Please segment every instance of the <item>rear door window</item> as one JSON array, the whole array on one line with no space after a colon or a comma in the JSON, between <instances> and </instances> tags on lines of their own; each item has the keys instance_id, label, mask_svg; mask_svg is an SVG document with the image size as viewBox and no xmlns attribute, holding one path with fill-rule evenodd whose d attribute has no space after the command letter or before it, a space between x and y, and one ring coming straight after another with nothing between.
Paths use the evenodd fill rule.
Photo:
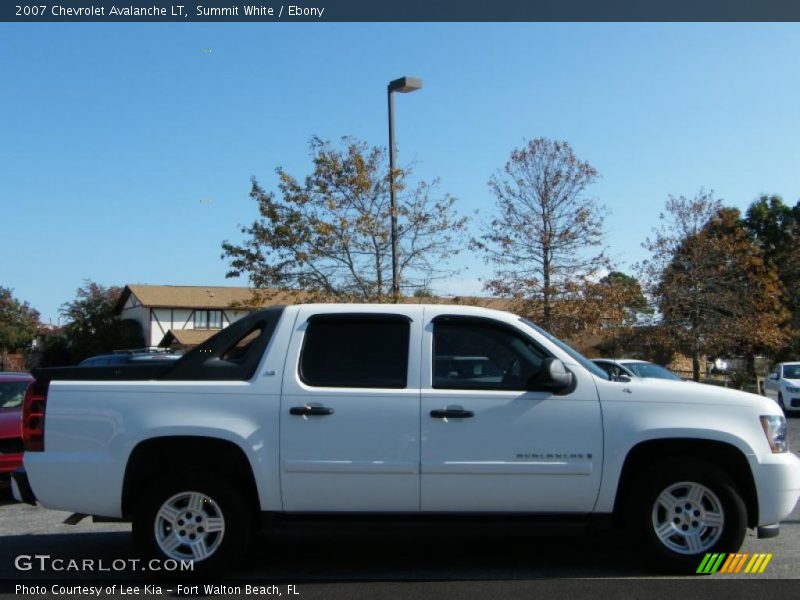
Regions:
<instances>
[{"instance_id":1,"label":"rear door window","mask_svg":"<svg viewBox=\"0 0 800 600\"><path fill-rule=\"evenodd\" d=\"M323 387L377 388L405 388L407 384L410 320L402 315L358 315L334 314L313 316L309 320L300 359L299 374L302 381L310 386Z\"/></svg>"}]
</instances>

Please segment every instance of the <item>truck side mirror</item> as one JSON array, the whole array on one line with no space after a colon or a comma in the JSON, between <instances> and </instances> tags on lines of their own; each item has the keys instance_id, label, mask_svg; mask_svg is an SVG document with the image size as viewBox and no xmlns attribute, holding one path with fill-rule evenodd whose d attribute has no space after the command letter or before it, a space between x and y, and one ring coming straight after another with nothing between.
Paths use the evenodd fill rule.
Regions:
<instances>
[{"instance_id":1,"label":"truck side mirror","mask_svg":"<svg viewBox=\"0 0 800 600\"><path fill-rule=\"evenodd\" d=\"M550 357L544 360L538 373L529 380L527 390L547 390L556 393L569 393L574 389L575 381L575 377L573 373L569 371L561 360Z\"/></svg>"}]
</instances>

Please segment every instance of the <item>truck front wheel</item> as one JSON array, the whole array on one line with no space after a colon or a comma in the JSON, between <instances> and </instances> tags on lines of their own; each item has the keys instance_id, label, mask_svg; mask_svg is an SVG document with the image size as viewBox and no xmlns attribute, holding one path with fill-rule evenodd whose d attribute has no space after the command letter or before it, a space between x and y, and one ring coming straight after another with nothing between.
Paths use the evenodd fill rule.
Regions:
<instances>
[{"instance_id":1,"label":"truck front wheel","mask_svg":"<svg viewBox=\"0 0 800 600\"><path fill-rule=\"evenodd\" d=\"M650 466L634 487L627 508L629 529L640 550L654 568L675 572L695 572L706 553L739 551L744 539L747 521L746 507L736 487L725 473L708 463L687 457L666 460Z\"/></svg>"},{"instance_id":2,"label":"truck front wheel","mask_svg":"<svg viewBox=\"0 0 800 600\"><path fill-rule=\"evenodd\" d=\"M215 475L199 473L169 474L156 480L141 497L133 518L133 537L140 551L145 556L178 561L193 561L193 571L205 573L216 570L229 562L247 546L251 530L249 512L241 494L236 486Z\"/></svg>"}]
</instances>

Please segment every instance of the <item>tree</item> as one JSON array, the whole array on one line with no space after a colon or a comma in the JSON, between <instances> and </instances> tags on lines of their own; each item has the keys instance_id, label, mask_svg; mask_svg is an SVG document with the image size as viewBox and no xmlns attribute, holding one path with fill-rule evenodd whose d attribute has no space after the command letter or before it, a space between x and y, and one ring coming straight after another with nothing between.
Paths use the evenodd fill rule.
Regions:
<instances>
[{"instance_id":1,"label":"tree","mask_svg":"<svg viewBox=\"0 0 800 600\"><path fill-rule=\"evenodd\" d=\"M597 171L587 162L579 160L568 143L539 137L529 142L525 147L513 150L504 170L490 179L489 186L496 200L494 216L484 227L480 236L472 241L472 247L484 253L485 260L496 267L494 277L485 284L486 289L497 294L516 298L520 304L518 308L556 334L564 334L572 322L572 311L567 311L562 319L556 312L556 306L568 307L563 301L580 300L585 289L609 263L601 250L597 251L603 240L604 211L593 198L586 195L586 190L598 177Z\"/></svg>"},{"instance_id":2,"label":"tree","mask_svg":"<svg viewBox=\"0 0 800 600\"><path fill-rule=\"evenodd\" d=\"M700 359L703 354L742 353L752 355L758 349L772 349L780 347L786 340L785 324L787 315L781 304L783 290L774 268L766 264L760 248L754 242L744 227L737 209L727 208L709 192L701 190L693 199L670 197L666 205L667 214L660 215L661 224L653 239L648 238L642 246L654 253L652 259L644 264L644 273L651 293L659 309L665 330L675 339L681 351L692 357L694 380L700 380Z\"/></svg>"},{"instance_id":3,"label":"tree","mask_svg":"<svg viewBox=\"0 0 800 600\"><path fill-rule=\"evenodd\" d=\"M639 324L645 316L652 312L648 305L637 279L618 271L613 271L596 281L585 281L578 292L569 296L564 295L554 304L551 318L552 328L560 336L581 349L608 347L608 351L616 355L622 340L628 338L634 325ZM512 309L527 316L538 309L541 315L541 303L534 300L512 300ZM603 338L608 338L608 343L590 339L599 334Z\"/></svg>"},{"instance_id":4,"label":"tree","mask_svg":"<svg viewBox=\"0 0 800 600\"><path fill-rule=\"evenodd\" d=\"M250 197L258 203L259 219L240 230L247 238L241 246L224 240L222 258L230 261L229 277L247 275L254 287L304 291L312 297L348 300L373 301L385 298L391 289L391 246L389 182L386 150L349 138L343 138L344 149L336 149L329 142L314 138L309 142L314 171L301 183L282 168L277 169L279 196L265 190L253 178ZM409 186L410 169L396 169L398 224L398 272L404 289L413 289L452 272L445 265L447 259L459 251L456 242L466 226L466 219L454 214L455 199L448 195L434 198L437 181Z\"/></svg>"},{"instance_id":5,"label":"tree","mask_svg":"<svg viewBox=\"0 0 800 600\"><path fill-rule=\"evenodd\" d=\"M611 338L611 350L615 356L618 355L620 341L629 337L634 326L641 323L644 317L652 314L652 310L648 304L639 281L634 277L618 271L613 271L596 282L588 282L585 286L582 299L578 304L574 321L580 328L577 333L584 335L602 331Z\"/></svg>"},{"instance_id":6,"label":"tree","mask_svg":"<svg viewBox=\"0 0 800 600\"><path fill-rule=\"evenodd\" d=\"M5 363L6 353L22 349L28 346L34 339L40 326L39 313L26 302L21 301L14 297L12 289L0 286L0 362ZM0 363L0 371L4 367Z\"/></svg>"},{"instance_id":7,"label":"tree","mask_svg":"<svg viewBox=\"0 0 800 600\"><path fill-rule=\"evenodd\" d=\"M607 308L609 318L613 319L617 326L624 327L635 325L643 314L651 314L652 310L647 301L640 283L637 278L619 271L613 271L604 277L593 287L602 291L598 295L603 299L603 303Z\"/></svg>"},{"instance_id":8,"label":"tree","mask_svg":"<svg viewBox=\"0 0 800 600\"><path fill-rule=\"evenodd\" d=\"M42 345L39 351L38 360L35 366L44 367L62 366L72 364L71 354L68 339L64 332L58 331L45 332L42 338Z\"/></svg>"},{"instance_id":9,"label":"tree","mask_svg":"<svg viewBox=\"0 0 800 600\"><path fill-rule=\"evenodd\" d=\"M764 253L765 260L776 268L780 279L786 291L785 298L787 308L792 315L793 339L794 353L800 352L800 246L797 242L800 237L800 201L793 207L787 206L779 195L763 195L749 205L744 223Z\"/></svg>"},{"instance_id":10,"label":"tree","mask_svg":"<svg viewBox=\"0 0 800 600\"><path fill-rule=\"evenodd\" d=\"M793 230L800 217L800 202L793 208L785 205L781 197L777 195L768 195L764 194L750 204L746 212L745 225L759 243L767 259L771 261L777 266L782 262L794 246Z\"/></svg>"},{"instance_id":11,"label":"tree","mask_svg":"<svg viewBox=\"0 0 800 600\"><path fill-rule=\"evenodd\" d=\"M76 291L76 296L74 300L62 306L60 313L68 322L64 329L64 334L69 352L71 362L76 363L90 356L121 349L142 347L144 343L141 327L138 322L130 320L122 320L113 311L123 289L117 286L106 287L86 279L83 286Z\"/></svg>"}]
</instances>

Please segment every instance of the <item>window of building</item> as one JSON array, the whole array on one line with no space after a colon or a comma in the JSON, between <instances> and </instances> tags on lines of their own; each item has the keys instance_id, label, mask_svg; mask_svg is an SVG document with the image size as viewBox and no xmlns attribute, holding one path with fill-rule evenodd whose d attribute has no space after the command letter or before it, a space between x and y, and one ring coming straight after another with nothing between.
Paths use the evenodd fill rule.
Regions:
<instances>
[{"instance_id":1,"label":"window of building","mask_svg":"<svg viewBox=\"0 0 800 600\"><path fill-rule=\"evenodd\" d=\"M407 380L410 324L408 319L401 315L355 315L339 314L314 317L309 319L299 365L301 380L310 386L368 388L406 388Z\"/></svg>"},{"instance_id":2,"label":"window of building","mask_svg":"<svg viewBox=\"0 0 800 600\"><path fill-rule=\"evenodd\" d=\"M194 313L194 329L222 329L222 311L216 310L196 310Z\"/></svg>"}]
</instances>

